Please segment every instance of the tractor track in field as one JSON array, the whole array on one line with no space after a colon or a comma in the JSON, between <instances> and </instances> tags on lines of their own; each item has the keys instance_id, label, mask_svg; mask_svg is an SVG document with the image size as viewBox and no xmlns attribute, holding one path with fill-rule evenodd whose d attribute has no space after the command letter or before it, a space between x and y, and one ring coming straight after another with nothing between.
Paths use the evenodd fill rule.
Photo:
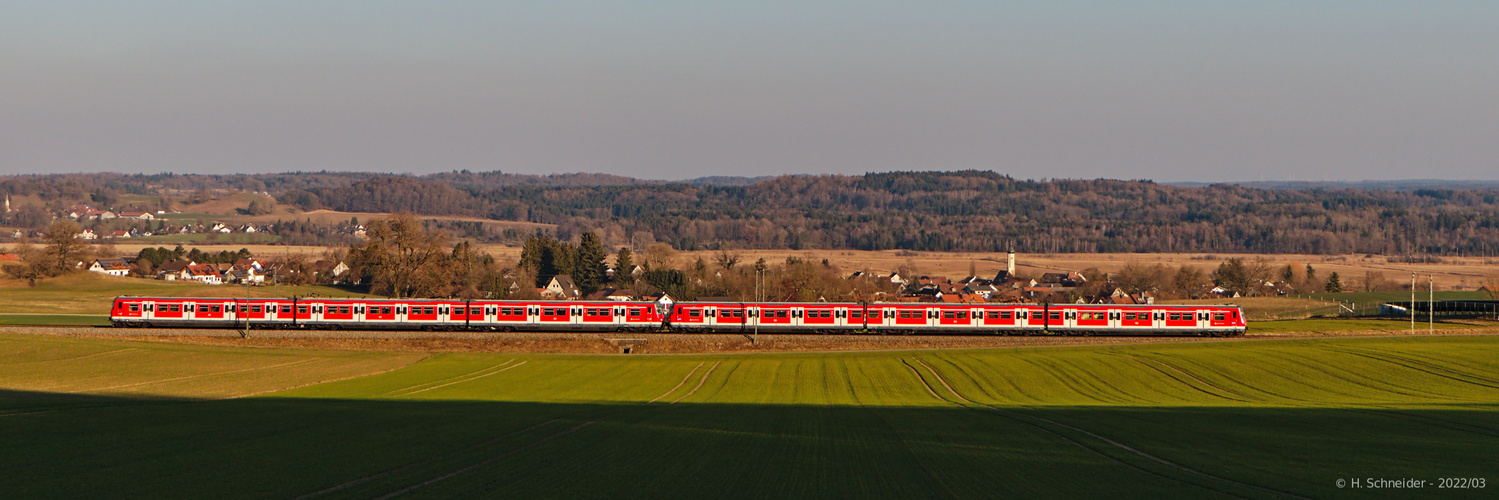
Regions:
<instances>
[{"instance_id":1,"label":"tractor track in field","mask_svg":"<svg viewBox=\"0 0 1499 500\"><path fill-rule=\"evenodd\" d=\"M123 353L140 350L140 348L122 348L108 351L73 357L66 358L42 360L0 363L0 365L19 365L30 364L51 363L70 362Z\"/></svg>"},{"instance_id":2,"label":"tractor track in field","mask_svg":"<svg viewBox=\"0 0 1499 500\"><path fill-rule=\"evenodd\" d=\"M501 363L477 370L467 373L446 378L414 385L381 393L380 396L398 396L405 391L409 391L434 384L438 384L499 368L514 362L516 358L512 358Z\"/></svg>"},{"instance_id":3,"label":"tractor track in field","mask_svg":"<svg viewBox=\"0 0 1499 500\"><path fill-rule=\"evenodd\" d=\"M721 363L721 360L712 365L707 371L692 390L672 401L671 404L674 404L696 393L706 382L713 372Z\"/></svg>"},{"instance_id":4,"label":"tractor track in field","mask_svg":"<svg viewBox=\"0 0 1499 500\"><path fill-rule=\"evenodd\" d=\"M233 374L299 365L321 361L327 358L314 357L291 362L273 365L248 368L228 371L200 374L156 380L98 388L83 389L65 392L72 393L83 393L103 391L137 387L200 378Z\"/></svg>"},{"instance_id":5,"label":"tractor track in field","mask_svg":"<svg viewBox=\"0 0 1499 500\"><path fill-rule=\"evenodd\" d=\"M1252 400L1244 396L1227 390L1205 381L1168 364L1149 358L1132 355L1113 354L1135 362L1206 395L1236 402L1248 402ZM1229 397L1210 391L1181 379L1180 377L1184 377L1222 392L1237 397ZM1146 359L1165 366L1177 373L1175 375L1151 363L1145 361Z\"/></svg>"},{"instance_id":6,"label":"tractor track in field","mask_svg":"<svg viewBox=\"0 0 1499 500\"><path fill-rule=\"evenodd\" d=\"M490 376L527 364L530 360L526 360L480 375L477 375L430 387L401 394L398 396L407 396L471 381ZM509 364L508 360L507 362L492 368L497 368Z\"/></svg>"},{"instance_id":7,"label":"tractor track in field","mask_svg":"<svg viewBox=\"0 0 1499 500\"><path fill-rule=\"evenodd\" d=\"M1277 495L1299 498L1308 498L1299 495L1262 486L1238 481L1200 471L1144 452L1124 444L1080 428L1053 420L1021 412L1007 410L990 405L973 401L957 391L942 377L938 371L920 359L912 358L917 363L924 367L955 397L970 404L983 407L1001 414L1022 416L1072 430L1098 440L1125 451L1175 469L1210 479L1246 487ZM1180 482L1236 497L1239 495L1173 479ZM1130 465L1131 468L1159 476L1161 475ZM1073 440L1067 439L1081 446L1083 445ZM912 367L919 376L920 372ZM927 384L929 391L931 386Z\"/></svg>"},{"instance_id":8,"label":"tractor track in field","mask_svg":"<svg viewBox=\"0 0 1499 500\"><path fill-rule=\"evenodd\" d=\"M702 366L706 362L699 362L676 386L661 395L648 401L647 403L653 403L661 399L675 391L684 385Z\"/></svg>"}]
</instances>

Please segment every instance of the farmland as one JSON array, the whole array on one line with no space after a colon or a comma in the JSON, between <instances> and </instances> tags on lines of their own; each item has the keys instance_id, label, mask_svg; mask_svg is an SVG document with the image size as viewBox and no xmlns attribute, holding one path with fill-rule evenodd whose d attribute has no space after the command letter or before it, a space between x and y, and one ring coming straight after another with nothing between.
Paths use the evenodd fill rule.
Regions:
<instances>
[{"instance_id":1,"label":"farmland","mask_svg":"<svg viewBox=\"0 0 1499 500\"><path fill-rule=\"evenodd\" d=\"M1273 496L1337 497L1334 480L1347 477L1494 477L1490 452L1499 441L1499 340L1488 336L1301 340L895 352L656 356L583 356L498 353L426 353L205 346L0 333L0 481L17 497L56 496L377 497L390 496L882 497Z\"/></svg>"}]
</instances>

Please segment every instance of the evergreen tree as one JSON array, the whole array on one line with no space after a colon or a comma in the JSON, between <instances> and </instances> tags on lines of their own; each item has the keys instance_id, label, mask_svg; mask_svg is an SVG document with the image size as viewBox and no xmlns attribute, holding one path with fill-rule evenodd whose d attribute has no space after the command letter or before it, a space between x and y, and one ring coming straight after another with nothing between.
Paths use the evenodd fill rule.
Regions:
<instances>
[{"instance_id":1,"label":"evergreen tree","mask_svg":"<svg viewBox=\"0 0 1499 500\"><path fill-rule=\"evenodd\" d=\"M634 268L631 251L628 247L621 247L617 253L615 266L616 272L614 278L615 283L632 283L634 278L632 272Z\"/></svg>"},{"instance_id":2,"label":"evergreen tree","mask_svg":"<svg viewBox=\"0 0 1499 500\"><path fill-rule=\"evenodd\" d=\"M1343 286L1341 282L1339 274L1336 272L1331 272L1324 288L1325 291L1331 293L1338 293L1343 291Z\"/></svg>"},{"instance_id":3,"label":"evergreen tree","mask_svg":"<svg viewBox=\"0 0 1499 500\"><path fill-rule=\"evenodd\" d=\"M579 288L585 293L591 293L598 290L607 277L605 260L606 254L597 235L592 232L586 232L581 235L572 277Z\"/></svg>"},{"instance_id":4,"label":"evergreen tree","mask_svg":"<svg viewBox=\"0 0 1499 500\"><path fill-rule=\"evenodd\" d=\"M1244 263L1242 259L1232 258L1221 264L1212 276L1213 281L1220 287L1238 293L1242 296L1248 296L1252 280L1250 271Z\"/></svg>"},{"instance_id":5,"label":"evergreen tree","mask_svg":"<svg viewBox=\"0 0 1499 500\"><path fill-rule=\"evenodd\" d=\"M545 287L555 276L565 274L569 275L574 274L574 259L576 250L570 245L551 238L538 236L528 239L523 248L518 267L526 270L535 275L535 287Z\"/></svg>"}]
</instances>

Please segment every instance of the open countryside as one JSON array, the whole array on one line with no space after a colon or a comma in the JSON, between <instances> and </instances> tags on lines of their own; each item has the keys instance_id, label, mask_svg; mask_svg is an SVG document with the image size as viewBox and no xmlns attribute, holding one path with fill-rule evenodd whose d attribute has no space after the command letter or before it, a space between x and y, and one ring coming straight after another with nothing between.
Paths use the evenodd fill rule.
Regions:
<instances>
[{"instance_id":1,"label":"open countryside","mask_svg":"<svg viewBox=\"0 0 1499 500\"><path fill-rule=\"evenodd\" d=\"M417 353L243 348L0 334L0 436L8 445L0 457L0 477L14 496L189 496L330 498L492 496L789 497L980 497L1175 496L1259 498L1339 496L1334 480L1352 476L1436 478L1491 476L1490 451L1498 443L1499 345L1492 336L1466 337L1242 341L1190 344L851 353L613 357L486 353ZM1440 494L1483 496L1484 490L1443 490Z\"/></svg>"}]
</instances>

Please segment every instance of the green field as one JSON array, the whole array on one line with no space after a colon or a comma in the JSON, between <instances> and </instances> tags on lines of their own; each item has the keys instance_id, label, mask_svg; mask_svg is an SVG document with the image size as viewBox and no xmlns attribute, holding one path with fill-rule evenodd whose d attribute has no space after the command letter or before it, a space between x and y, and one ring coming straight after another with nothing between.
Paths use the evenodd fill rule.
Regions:
<instances>
[{"instance_id":1,"label":"green field","mask_svg":"<svg viewBox=\"0 0 1499 500\"><path fill-rule=\"evenodd\" d=\"M78 315L56 314L0 314L0 325L39 325L62 326L111 326L109 315Z\"/></svg>"},{"instance_id":2,"label":"green field","mask_svg":"<svg viewBox=\"0 0 1499 500\"><path fill-rule=\"evenodd\" d=\"M1343 331L1382 331L1397 334L1406 332L1412 328L1409 321L1397 319L1307 319L1305 320L1258 321L1249 322L1247 334L1279 332L1320 332ZM1436 330L1444 330L1458 328L1472 328L1473 325L1436 322L1429 327ZM1414 325L1419 332L1427 332L1428 324L1424 317Z\"/></svg>"},{"instance_id":3,"label":"green field","mask_svg":"<svg viewBox=\"0 0 1499 500\"><path fill-rule=\"evenodd\" d=\"M10 497L535 497L979 497L1365 497L1371 492L1336 488L1337 478L1480 477L1497 482L1492 453L1499 440L1499 339L1488 337L1337 339L907 352L669 356L582 356L487 353L444 354L211 347L42 336L0 335L0 482ZM1436 490L1424 494L1483 496L1493 490Z\"/></svg>"}]
</instances>

